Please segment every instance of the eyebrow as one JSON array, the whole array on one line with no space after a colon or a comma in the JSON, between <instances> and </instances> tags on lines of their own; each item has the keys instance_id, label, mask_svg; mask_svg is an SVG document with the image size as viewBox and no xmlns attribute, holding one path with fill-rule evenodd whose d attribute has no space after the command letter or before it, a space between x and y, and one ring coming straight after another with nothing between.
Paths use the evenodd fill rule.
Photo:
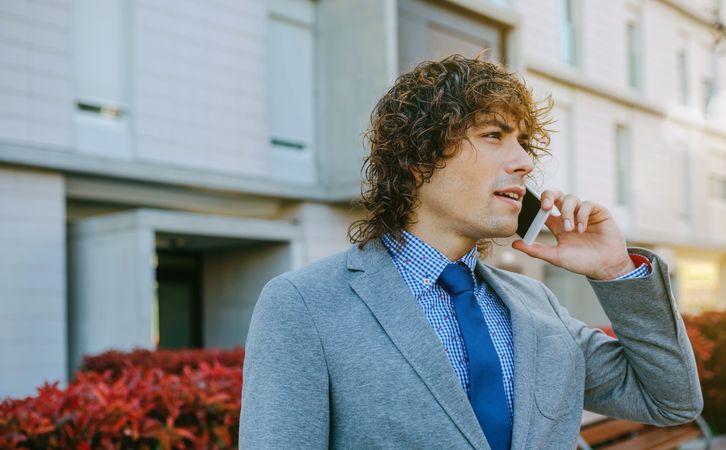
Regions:
<instances>
[{"instance_id":1,"label":"eyebrow","mask_svg":"<svg viewBox=\"0 0 726 450\"><path fill-rule=\"evenodd\" d=\"M497 119L490 119L480 122L477 127L495 126L501 129L505 133L512 133L514 130L514 128L508 124ZM528 140L530 136L526 133L521 133L519 136L520 139L526 139Z\"/></svg>"}]
</instances>

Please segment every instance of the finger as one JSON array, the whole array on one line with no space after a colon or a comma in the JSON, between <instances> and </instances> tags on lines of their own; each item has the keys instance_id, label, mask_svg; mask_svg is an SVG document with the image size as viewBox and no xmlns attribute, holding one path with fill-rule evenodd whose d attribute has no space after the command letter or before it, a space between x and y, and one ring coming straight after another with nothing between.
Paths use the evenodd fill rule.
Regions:
<instances>
[{"instance_id":1,"label":"finger","mask_svg":"<svg viewBox=\"0 0 726 450\"><path fill-rule=\"evenodd\" d=\"M556 236L560 235L561 233L565 232L562 221L560 216L556 216L552 212L545 221L545 224L550 231Z\"/></svg>"},{"instance_id":2,"label":"finger","mask_svg":"<svg viewBox=\"0 0 726 450\"><path fill-rule=\"evenodd\" d=\"M563 197L563 192L556 189L548 190L543 191L540 195L541 204L541 208L546 211L550 210L557 200Z\"/></svg>"},{"instance_id":3,"label":"finger","mask_svg":"<svg viewBox=\"0 0 726 450\"><path fill-rule=\"evenodd\" d=\"M563 225L564 231L570 231L574 230L575 209L577 208L580 203L580 199L572 194L567 194L561 201L561 205L556 205L559 207L561 214L561 218Z\"/></svg>"},{"instance_id":4,"label":"finger","mask_svg":"<svg viewBox=\"0 0 726 450\"><path fill-rule=\"evenodd\" d=\"M576 225L578 233L583 233L587 228L589 218L593 210L594 210L595 204L589 201L583 201L580 205L577 211L576 216Z\"/></svg>"},{"instance_id":5,"label":"finger","mask_svg":"<svg viewBox=\"0 0 726 450\"><path fill-rule=\"evenodd\" d=\"M557 264L558 259L556 247L545 245L534 241L531 245L526 245L522 239L513 242L511 247L533 257L546 261L552 264Z\"/></svg>"}]
</instances>

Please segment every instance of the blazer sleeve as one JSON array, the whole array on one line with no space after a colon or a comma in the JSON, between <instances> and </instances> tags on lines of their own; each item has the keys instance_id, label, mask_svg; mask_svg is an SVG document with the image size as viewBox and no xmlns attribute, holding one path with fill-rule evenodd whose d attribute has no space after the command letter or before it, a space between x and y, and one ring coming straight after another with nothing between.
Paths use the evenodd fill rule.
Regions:
<instances>
[{"instance_id":1,"label":"blazer sleeve","mask_svg":"<svg viewBox=\"0 0 726 450\"><path fill-rule=\"evenodd\" d=\"M290 281L281 276L269 282L262 291L254 310L246 343L239 434L239 449L252 449L327 448L329 431L328 373L321 342L314 323L301 295Z\"/></svg>"},{"instance_id":2,"label":"blazer sleeve","mask_svg":"<svg viewBox=\"0 0 726 450\"><path fill-rule=\"evenodd\" d=\"M586 372L584 408L604 415L664 426L692 421L702 410L703 400L692 349L670 288L667 267L659 257L645 249L631 248L629 252L640 254L654 262L651 274L645 277L625 280L601 281L589 280L619 339L612 339L601 331L589 328L582 322L571 317L565 309L558 305L554 295L546 288L547 295L584 355Z\"/></svg>"}]
</instances>

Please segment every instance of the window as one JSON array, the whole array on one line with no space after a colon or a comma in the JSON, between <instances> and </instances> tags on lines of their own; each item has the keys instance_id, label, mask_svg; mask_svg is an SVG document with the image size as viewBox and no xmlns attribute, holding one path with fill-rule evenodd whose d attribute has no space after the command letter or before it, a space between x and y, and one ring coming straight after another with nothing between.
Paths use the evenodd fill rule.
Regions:
<instances>
[{"instance_id":1,"label":"window","mask_svg":"<svg viewBox=\"0 0 726 450\"><path fill-rule=\"evenodd\" d=\"M313 32L312 25L273 14L270 18L268 40L270 112L270 141L273 146L293 151L309 149L313 143Z\"/></svg>"},{"instance_id":2,"label":"window","mask_svg":"<svg viewBox=\"0 0 726 450\"><path fill-rule=\"evenodd\" d=\"M76 147L81 151L115 157L131 158L128 125L128 105L130 77L128 24L129 6L125 0L110 0L106 2L98 2L94 0L75 0L73 4L73 55L76 107L75 122Z\"/></svg>"},{"instance_id":3,"label":"window","mask_svg":"<svg viewBox=\"0 0 726 450\"><path fill-rule=\"evenodd\" d=\"M690 99L689 84L688 55L686 49L681 49L677 55L677 67L679 102L683 105L688 105Z\"/></svg>"},{"instance_id":4,"label":"window","mask_svg":"<svg viewBox=\"0 0 726 450\"><path fill-rule=\"evenodd\" d=\"M635 89L641 89L641 63L642 59L640 43L640 30L638 25L634 22L629 22L626 27L627 39L628 77L628 85Z\"/></svg>"},{"instance_id":5,"label":"window","mask_svg":"<svg viewBox=\"0 0 726 450\"><path fill-rule=\"evenodd\" d=\"M578 54L579 50L578 45L579 34L577 17L576 2L579 0L561 0L562 10L561 40L562 46L561 50L564 63L575 66L580 64Z\"/></svg>"},{"instance_id":6,"label":"window","mask_svg":"<svg viewBox=\"0 0 726 450\"><path fill-rule=\"evenodd\" d=\"M429 23L427 26L426 34L428 44L427 49L427 53L431 58L438 59L448 56L454 53L459 53L468 56L475 56L484 49L492 50L487 54L488 58L492 56L492 51L498 55L497 48L492 48L492 43L447 27L436 23Z\"/></svg>"},{"instance_id":7,"label":"window","mask_svg":"<svg viewBox=\"0 0 726 450\"><path fill-rule=\"evenodd\" d=\"M709 106L711 102L715 96L715 91L716 91L713 80L710 78L704 78L703 83L703 102L702 107L704 114L709 114Z\"/></svg>"},{"instance_id":8,"label":"window","mask_svg":"<svg viewBox=\"0 0 726 450\"><path fill-rule=\"evenodd\" d=\"M465 15L436 4L444 2L425 2L413 0L399 0L398 5L398 39L399 69L400 73L407 72L424 59L439 59L457 53L473 58L483 50L488 50L484 57L501 62L505 53L503 46L503 30L494 24L478 18Z\"/></svg>"},{"instance_id":9,"label":"window","mask_svg":"<svg viewBox=\"0 0 726 450\"><path fill-rule=\"evenodd\" d=\"M715 97L718 90L717 80L719 79L719 75L718 66L719 62L718 57L718 51L714 47L710 52L710 76L703 79L703 108L704 114L715 114L715 108L710 108L711 104Z\"/></svg>"},{"instance_id":10,"label":"window","mask_svg":"<svg viewBox=\"0 0 726 450\"><path fill-rule=\"evenodd\" d=\"M616 192L616 201L619 206L630 207L632 203L630 182L631 162L630 133L628 127L624 125L616 125L615 130L615 170Z\"/></svg>"},{"instance_id":11,"label":"window","mask_svg":"<svg viewBox=\"0 0 726 450\"><path fill-rule=\"evenodd\" d=\"M308 0L301 1L276 0L269 3L267 55L268 59L268 113L271 177L275 179L296 182L304 184L314 184L317 176L313 149L315 144L315 107L314 94L315 90L314 49L314 3Z\"/></svg>"}]
</instances>

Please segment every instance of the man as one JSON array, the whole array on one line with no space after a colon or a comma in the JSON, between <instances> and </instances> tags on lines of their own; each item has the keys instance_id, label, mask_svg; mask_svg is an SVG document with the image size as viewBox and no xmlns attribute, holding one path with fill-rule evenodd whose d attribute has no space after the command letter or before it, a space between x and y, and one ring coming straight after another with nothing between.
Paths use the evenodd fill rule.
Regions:
<instances>
[{"instance_id":1,"label":"man","mask_svg":"<svg viewBox=\"0 0 726 450\"><path fill-rule=\"evenodd\" d=\"M692 351L668 284L667 268L660 258L644 249L627 249L621 233L606 208L554 190L542 193L544 210L557 206L562 214L545 222L557 240L556 247L514 241L514 249L587 277L619 337L617 341L569 316L549 290L538 281L477 262L477 250L486 253L489 239L514 235L525 182L548 143L545 115L552 105L536 106L524 84L495 64L453 56L439 62L425 62L399 78L373 111L363 204L369 215L350 229L355 247L305 268L274 278L264 289L255 308L247 342L240 427L240 448L385 448L574 449L583 407L603 414L662 425L691 421L703 408Z\"/></svg>"}]
</instances>

